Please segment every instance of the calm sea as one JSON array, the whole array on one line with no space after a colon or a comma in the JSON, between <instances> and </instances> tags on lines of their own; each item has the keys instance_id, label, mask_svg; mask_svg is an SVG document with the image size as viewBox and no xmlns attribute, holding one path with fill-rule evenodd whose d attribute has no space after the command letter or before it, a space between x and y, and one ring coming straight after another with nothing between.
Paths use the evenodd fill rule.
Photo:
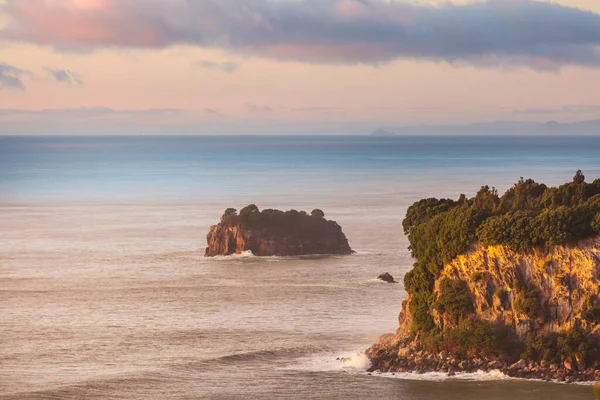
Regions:
<instances>
[{"instance_id":1,"label":"calm sea","mask_svg":"<svg viewBox=\"0 0 600 400\"><path fill-rule=\"evenodd\" d=\"M382 333L395 331L404 293L402 285L387 285L373 279L386 270L400 280L413 264L400 225L407 206L422 197L457 197L461 192L471 196L484 183L504 191L522 176L554 185L570 180L578 168L591 180L600 177L600 137L110 137L0 137L0 399L74 399L312 398L485 399L592 399L590 387L510 380L497 375L476 374L449 378L437 374L384 376L366 374L367 361L358 355ZM324 210L327 217L339 221L357 254L348 257L270 258L239 256L204 259L205 235L227 207L241 208L251 202L262 208ZM335 359L354 355L349 363Z\"/></svg>"}]
</instances>

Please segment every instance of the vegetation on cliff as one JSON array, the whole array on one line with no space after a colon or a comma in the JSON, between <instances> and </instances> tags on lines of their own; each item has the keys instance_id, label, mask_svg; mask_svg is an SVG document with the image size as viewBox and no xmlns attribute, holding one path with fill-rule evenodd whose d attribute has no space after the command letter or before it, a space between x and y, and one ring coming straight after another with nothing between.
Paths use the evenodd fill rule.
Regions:
<instances>
[{"instance_id":1,"label":"vegetation on cliff","mask_svg":"<svg viewBox=\"0 0 600 400\"><path fill-rule=\"evenodd\" d=\"M206 250L206 256L227 255L249 251L256 255L263 256L275 255L279 256L317 254L350 254L352 251L340 226L334 221L327 220L323 211L315 208L310 214L304 211L291 210L283 211L272 209L267 209L260 211L256 205L252 204L241 209L238 214L237 209L229 208L224 212L218 225L212 226L207 236L208 246Z\"/></svg>"},{"instance_id":2,"label":"vegetation on cliff","mask_svg":"<svg viewBox=\"0 0 600 400\"><path fill-rule=\"evenodd\" d=\"M582 172L578 170L573 181L554 188L523 177L501 197L495 188L483 186L473 198L468 199L463 195L456 201L448 199L425 199L417 202L410 207L403 222L404 233L409 237L411 254L415 260L414 268L405 275L404 281L408 296L407 310L410 314L410 333L430 352L445 350L461 356L504 357L508 360L523 356L538 361L556 361L577 353L582 365L589 361L592 353L590 346L598 346L598 340L574 322L567 331L547 332L552 310L538 286L532 285L525 276L515 276L516 288L510 294L506 287L496 287L498 282L486 276L487 271L473 271L468 278L485 293L477 311L466 281L441 274L446 266L477 243L484 248L490 246L502 246L518 254L546 254L556 246L574 246L580 241L600 233L600 178L588 184ZM527 321L527 339L517 335L515 326L480 318L479 313L493 307L500 310L509 310ZM600 315L598 299L590 298L580 320L589 322L588 328L596 326ZM575 289L568 274L555 277L557 286L569 292Z\"/></svg>"}]
</instances>

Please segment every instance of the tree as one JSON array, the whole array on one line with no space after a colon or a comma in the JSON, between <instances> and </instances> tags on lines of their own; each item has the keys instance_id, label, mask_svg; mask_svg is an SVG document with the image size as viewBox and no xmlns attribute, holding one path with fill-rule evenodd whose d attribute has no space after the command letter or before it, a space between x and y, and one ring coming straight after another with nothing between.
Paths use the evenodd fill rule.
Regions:
<instances>
[{"instance_id":1,"label":"tree","mask_svg":"<svg viewBox=\"0 0 600 400\"><path fill-rule=\"evenodd\" d=\"M221 218L221 222L226 223L230 223L237 215L237 210L233 208L227 208Z\"/></svg>"},{"instance_id":2,"label":"tree","mask_svg":"<svg viewBox=\"0 0 600 400\"><path fill-rule=\"evenodd\" d=\"M258 207L254 204L251 204L245 207L240 210L240 216L247 216L254 212L258 212L259 211Z\"/></svg>"},{"instance_id":3,"label":"tree","mask_svg":"<svg viewBox=\"0 0 600 400\"><path fill-rule=\"evenodd\" d=\"M227 208L224 213L223 216L223 217L231 215L237 215L237 210L234 208Z\"/></svg>"},{"instance_id":4,"label":"tree","mask_svg":"<svg viewBox=\"0 0 600 400\"><path fill-rule=\"evenodd\" d=\"M585 177L581 170L578 170L575 175L573 179L573 182L579 184L584 183L585 179Z\"/></svg>"},{"instance_id":5,"label":"tree","mask_svg":"<svg viewBox=\"0 0 600 400\"><path fill-rule=\"evenodd\" d=\"M324 218L325 216L324 212L322 210L318 209L314 209L313 211L312 209L311 215L314 217Z\"/></svg>"}]
</instances>

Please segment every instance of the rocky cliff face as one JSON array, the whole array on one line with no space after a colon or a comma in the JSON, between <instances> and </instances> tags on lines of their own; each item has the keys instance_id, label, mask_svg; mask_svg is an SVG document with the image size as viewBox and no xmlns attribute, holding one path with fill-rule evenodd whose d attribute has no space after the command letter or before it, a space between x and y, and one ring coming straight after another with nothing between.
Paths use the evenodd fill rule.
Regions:
<instances>
[{"instance_id":1,"label":"rocky cliff face","mask_svg":"<svg viewBox=\"0 0 600 400\"><path fill-rule=\"evenodd\" d=\"M442 371L446 372L500 369L512 376L565 380L587 380L600 379L600 355L597 349L583 349L583 337L600 337L600 236L579 242L575 247L556 246L545 254L533 250L530 254L519 254L504 246L484 247L476 244L470 251L447 264L435 282L434 297L440 300L443 282L461 282L465 297L471 302L464 308L472 320L482 321L486 326L505 327L514 341L514 346L526 349L526 342L534 343L539 337L540 359L524 359L520 361L482 356L474 348L472 353L460 355L445 351L433 354L420 338L419 332L411 332L412 313L409 306L410 296L403 304L403 309L399 316L399 327L396 333L381 336L376 344L366 351L373 363L372 370L395 371ZM430 310L442 341L455 334L460 327L455 318L441 307L433 306ZM581 343L572 343L572 354L563 354L559 360L545 361L544 346L566 346L557 334L571 331L579 335Z\"/></svg>"},{"instance_id":2,"label":"rocky cliff face","mask_svg":"<svg viewBox=\"0 0 600 400\"><path fill-rule=\"evenodd\" d=\"M445 278L465 281L471 295L476 315L483 320L513 327L521 340L529 334L565 330L580 326L596 332L600 330L600 326L583 318L585 313L600 306L600 237L583 241L576 247L571 248L560 246L555 247L547 255L534 250L531 254L518 254L503 246L498 246L485 248L477 247L467 254L460 256L446 266L436 284L435 294L439 295L439 283ZM434 318L438 326L450 323L434 310Z\"/></svg>"},{"instance_id":3,"label":"rocky cliff face","mask_svg":"<svg viewBox=\"0 0 600 400\"><path fill-rule=\"evenodd\" d=\"M204 255L210 256L238 254L249 251L258 256L281 256L333 254L338 255L347 255L353 253L341 228L336 222L325 219L323 213L318 210L313 211L313 215L295 211L282 212L277 210L265 210L261 212L254 206L250 212L244 208L239 215L231 213L224 216L219 224L211 227L207 237L208 246Z\"/></svg>"}]
</instances>

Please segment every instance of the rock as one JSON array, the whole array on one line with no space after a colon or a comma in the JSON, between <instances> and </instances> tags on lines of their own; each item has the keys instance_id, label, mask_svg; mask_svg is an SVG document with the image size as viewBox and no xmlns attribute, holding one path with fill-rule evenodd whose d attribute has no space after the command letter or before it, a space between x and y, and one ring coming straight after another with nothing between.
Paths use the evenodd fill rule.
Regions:
<instances>
[{"instance_id":1,"label":"rock","mask_svg":"<svg viewBox=\"0 0 600 400\"><path fill-rule=\"evenodd\" d=\"M381 280L388 283L397 283L394 279L392 275L391 275L387 272L385 272L377 277L377 279Z\"/></svg>"},{"instance_id":2,"label":"rock","mask_svg":"<svg viewBox=\"0 0 600 400\"><path fill-rule=\"evenodd\" d=\"M564 368L569 371L574 371L575 369L575 367L572 358L571 359L570 357L566 359L563 364Z\"/></svg>"},{"instance_id":3,"label":"rock","mask_svg":"<svg viewBox=\"0 0 600 400\"><path fill-rule=\"evenodd\" d=\"M526 366L527 368L527 361L523 359L522 359L508 367L510 368L508 369L515 370L520 370L525 368Z\"/></svg>"},{"instance_id":4,"label":"rock","mask_svg":"<svg viewBox=\"0 0 600 400\"><path fill-rule=\"evenodd\" d=\"M534 343L550 343L551 335L558 335L560 340L579 341L583 344L596 343L600 338L600 330L595 322L588 321L589 311L597 312L600 307L600 234L568 245L561 245L550 248L519 252L507 245L489 246L475 242L463 253L436 266L438 272L433 278L421 268L421 262L433 262L436 256L432 246L432 254L424 253L415 265L414 276L408 275L408 297L403 301L395 337L383 351L394 358L406 357L414 362L404 364L410 371L422 367L444 373L460 371L499 370L510 376L529 378L583 381L600 380L600 351L573 352L571 358L553 362L542 361L538 358L543 349L525 353L534 355L531 359L515 360L512 351L524 346L528 339L535 339ZM482 328L482 334L489 330L489 337L503 342L496 342L498 349L482 353L476 346L452 350L452 354L437 351L432 355L434 349L452 349L458 343L446 339L466 338ZM420 297L422 289L431 295L429 304ZM457 323L464 312L468 314L464 327ZM425 357L429 360L424 363L419 359L414 363L416 353L420 358ZM426 229L437 229L434 223ZM399 361L393 361L392 365L397 366ZM424 285L430 285L430 293Z\"/></svg>"},{"instance_id":5,"label":"rock","mask_svg":"<svg viewBox=\"0 0 600 400\"><path fill-rule=\"evenodd\" d=\"M341 228L335 221L326 220L321 210L313 210L312 215L292 210L285 212L274 210L267 210L259 211L258 207L251 205L241 210L238 216L236 209L228 209L223 215L219 224L211 227L207 236L208 246L204 255L210 257L221 255L241 254L248 251L257 256L325 255L325 254L348 255L353 253Z\"/></svg>"},{"instance_id":6,"label":"rock","mask_svg":"<svg viewBox=\"0 0 600 400\"><path fill-rule=\"evenodd\" d=\"M555 373L554 378L556 380L559 382L564 382L567 375L566 371L562 370L560 370Z\"/></svg>"}]
</instances>

